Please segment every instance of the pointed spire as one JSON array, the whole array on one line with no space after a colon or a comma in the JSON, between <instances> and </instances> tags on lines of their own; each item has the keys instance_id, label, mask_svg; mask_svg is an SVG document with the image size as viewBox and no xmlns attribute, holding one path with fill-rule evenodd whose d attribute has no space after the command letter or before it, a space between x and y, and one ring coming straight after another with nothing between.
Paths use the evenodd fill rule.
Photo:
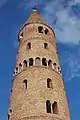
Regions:
<instances>
[{"instance_id":1,"label":"pointed spire","mask_svg":"<svg viewBox=\"0 0 80 120\"><path fill-rule=\"evenodd\" d=\"M34 6L33 10L26 23L34 23L34 22L46 24L45 22L38 13L37 10L36 6Z\"/></svg>"}]
</instances>

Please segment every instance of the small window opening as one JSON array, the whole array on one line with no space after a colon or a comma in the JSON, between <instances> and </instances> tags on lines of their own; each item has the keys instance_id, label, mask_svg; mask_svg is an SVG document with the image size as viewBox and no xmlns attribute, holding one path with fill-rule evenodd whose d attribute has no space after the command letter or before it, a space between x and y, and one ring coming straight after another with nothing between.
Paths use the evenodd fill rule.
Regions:
<instances>
[{"instance_id":1,"label":"small window opening","mask_svg":"<svg viewBox=\"0 0 80 120\"><path fill-rule=\"evenodd\" d=\"M48 78L47 81L47 88L52 88L52 80Z\"/></svg>"},{"instance_id":2,"label":"small window opening","mask_svg":"<svg viewBox=\"0 0 80 120\"><path fill-rule=\"evenodd\" d=\"M56 63L53 64L56 66Z\"/></svg>"},{"instance_id":3,"label":"small window opening","mask_svg":"<svg viewBox=\"0 0 80 120\"><path fill-rule=\"evenodd\" d=\"M27 80L22 81L25 83L25 89L27 89Z\"/></svg>"},{"instance_id":4,"label":"small window opening","mask_svg":"<svg viewBox=\"0 0 80 120\"><path fill-rule=\"evenodd\" d=\"M45 29L45 34L47 35L49 31L47 30L49 29Z\"/></svg>"},{"instance_id":5,"label":"small window opening","mask_svg":"<svg viewBox=\"0 0 80 120\"><path fill-rule=\"evenodd\" d=\"M46 43L44 43L44 48L47 49L48 48L48 44Z\"/></svg>"},{"instance_id":6,"label":"small window opening","mask_svg":"<svg viewBox=\"0 0 80 120\"><path fill-rule=\"evenodd\" d=\"M13 92L12 88L11 90L11 94Z\"/></svg>"},{"instance_id":7,"label":"small window opening","mask_svg":"<svg viewBox=\"0 0 80 120\"><path fill-rule=\"evenodd\" d=\"M54 102L52 106L53 114L58 114L58 109L57 102Z\"/></svg>"},{"instance_id":8,"label":"small window opening","mask_svg":"<svg viewBox=\"0 0 80 120\"><path fill-rule=\"evenodd\" d=\"M43 27L39 26L38 28L38 32L41 33L43 33Z\"/></svg>"},{"instance_id":9,"label":"small window opening","mask_svg":"<svg viewBox=\"0 0 80 120\"><path fill-rule=\"evenodd\" d=\"M46 109L47 113L51 113L51 104L49 100L47 100L46 103Z\"/></svg>"},{"instance_id":10,"label":"small window opening","mask_svg":"<svg viewBox=\"0 0 80 120\"><path fill-rule=\"evenodd\" d=\"M40 66L40 58L38 56L35 60L35 64L36 66Z\"/></svg>"},{"instance_id":11,"label":"small window opening","mask_svg":"<svg viewBox=\"0 0 80 120\"><path fill-rule=\"evenodd\" d=\"M29 61L29 66L33 66L33 58L30 58Z\"/></svg>"},{"instance_id":12,"label":"small window opening","mask_svg":"<svg viewBox=\"0 0 80 120\"><path fill-rule=\"evenodd\" d=\"M60 68L58 66L58 71L60 74Z\"/></svg>"},{"instance_id":13,"label":"small window opening","mask_svg":"<svg viewBox=\"0 0 80 120\"><path fill-rule=\"evenodd\" d=\"M50 59L48 62L48 66L51 67L52 67L52 61Z\"/></svg>"},{"instance_id":14,"label":"small window opening","mask_svg":"<svg viewBox=\"0 0 80 120\"><path fill-rule=\"evenodd\" d=\"M15 76L15 72L14 70L13 77Z\"/></svg>"},{"instance_id":15,"label":"small window opening","mask_svg":"<svg viewBox=\"0 0 80 120\"><path fill-rule=\"evenodd\" d=\"M10 113L12 113L12 109L10 109Z\"/></svg>"},{"instance_id":16,"label":"small window opening","mask_svg":"<svg viewBox=\"0 0 80 120\"><path fill-rule=\"evenodd\" d=\"M42 65L47 66L47 63L46 58L43 58L42 61Z\"/></svg>"},{"instance_id":17,"label":"small window opening","mask_svg":"<svg viewBox=\"0 0 80 120\"><path fill-rule=\"evenodd\" d=\"M30 41L27 45L27 49L31 49L31 44Z\"/></svg>"},{"instance_id":18,"label":"small window opening","mask_svg":"<svg viewBox=\"0 0 80 120\"><path fill-rule=\"evenodd\" d=\"M20 36L23 37L23 31Z\"/></svg>"},{"instance_id":19,"label":"small window opening","mask_svg":"<svg viewBox=\"0 0 80 120\"><path fill-rule=\"evenodd\" d=\"M20 72L22 68L22 64L20 62L19 66L19 70Z\"/></svg>"},{"instance_id":20,"label":"small window opening","mask_svg":"<svg viewBox=\"0 0 80 120\"><path fill-rule=\"evenodd\" d=\"M16 67L16 75L18 72L18 67Z\"/></svg>"},{"instance_id":21,"label":"small window opening","mask_svg":"<svg viewBox=\"0 0 80 120\"><path fill-rule=\"evenodd\" d=\"M56 69L56 63L52 64L54 65L54 69Z\"/></svg>"},{"instance_id":22,"label":"small window opening","mask_svg":"<svg viewBox=\"0 0 80 120\"><path fill-rule=\"evenodd\" d=\"M8 120L10 120L10 115L8 114L7 118L8 116Z\"/></svg>"},{"instance_id":23,"label":"small window opening","mask_svg":"<svg viewBox=\"0 0 80 120\"><path fill-rule=\"evenodd\" d=\"M19 41L20 43L20 39L23 39L23 32L20 34Z\"/></svg>"},{"instance_id":24,"label":"small window opening","mask_svg":"<svg viewBox=\"0 0 80 120\"><path fill-rule=\"evenodd\" d=\"M27 67L27 62L28 61L24 60L23 65L23 69Z\"/></svg>"}]
</instances>

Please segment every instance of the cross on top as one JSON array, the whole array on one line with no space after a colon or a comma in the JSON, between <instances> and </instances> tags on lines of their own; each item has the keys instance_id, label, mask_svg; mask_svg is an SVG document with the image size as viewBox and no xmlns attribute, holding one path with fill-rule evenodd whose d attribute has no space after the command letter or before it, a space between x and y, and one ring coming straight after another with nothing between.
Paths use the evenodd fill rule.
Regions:
<instances>
[{"instance_id":1,"label":"cross on top","mask_svg":"<svg viewBox=\"0 0 80 120\"><path fill-rule=\"evenodd\" d=\"M37 9L37 7L35 5L32 9L34 10L32 11L36 11Z\"/></svg>"}]
</instances>

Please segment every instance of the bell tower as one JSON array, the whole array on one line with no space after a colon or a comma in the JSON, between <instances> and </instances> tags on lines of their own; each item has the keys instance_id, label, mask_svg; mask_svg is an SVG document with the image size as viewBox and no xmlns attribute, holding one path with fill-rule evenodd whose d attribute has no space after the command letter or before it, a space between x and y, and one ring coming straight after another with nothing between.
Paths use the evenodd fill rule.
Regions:
<instances>
[{"instance_id":1,"label":"bell tower","mask_svg":"<svg viewBox=\"0 0 80 120\"><path fill-rule=\"evenodd\" d=\"M19 42L16 59L16 64L13 76L12 89L11 88L10 102L8 112L8 120L70 120L68 108L65 91L60 67L59 63L58 54L56 48L55 38L55 34L51 27L45 23L45 22L38 13L36 9L33 9L32 13L27 21L23 26L20 31L18 37L18 42Z\"/></svg>"}]
</instances>

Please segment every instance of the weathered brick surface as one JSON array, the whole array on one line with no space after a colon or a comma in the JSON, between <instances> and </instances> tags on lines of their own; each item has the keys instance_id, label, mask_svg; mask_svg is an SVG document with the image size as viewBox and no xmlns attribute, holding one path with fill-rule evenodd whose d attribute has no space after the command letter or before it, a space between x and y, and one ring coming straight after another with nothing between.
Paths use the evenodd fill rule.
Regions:
<instances>
[{"instance_id":1,"label":"weathered brick surface","mask_svg":"<svg viewBox=\"0 0 80 120\"><path fill-rule=\"evenodd\" d=\"M48 66L30 66L32 67L27 67L24 69L23 69L16 74L13 79L12 92L11 92L9 108L10 120L70 120L69 115L68 107L65 93L64 88L62 77L56 70L51 68ZM36 57L39 57L40 59L45 58L47 59L47 61L51 60L57 64L56 67L61 66L59 65L58 54L55 52L57 51L56 48L54 34L52 30L47 26L43 24L39 23L32 23L31 19L33 18L31 16L30 21L31 23L28 24L23 27L24 28L20 30L19 37L22 31L23 31L24 36L22 40L21 40L19 44L17 57L16 60L16 67L19 67L19 64L24 62L22 61L26 60L29 61L29 58L33 58L35 60ZM46 101L50 99L51 105L56 101L58 105L58 114L48 113L46 111ZM43 27L43 28L47 28L49 30L49 34L47 35L39 33L38 32L38 27L39 25ZM50 78L52 81L52 88L47 88L47 78ZM44 49L44 44L46 41L48 45L48 50ZM31 49L27 49L27 43L30 42L31 42ZM25 89L25 85L23 81L25 81L23 80L27 79L27 89ZM12 111L12 113L10 113L10 108Z\"/></svg>"}]
</instances>

